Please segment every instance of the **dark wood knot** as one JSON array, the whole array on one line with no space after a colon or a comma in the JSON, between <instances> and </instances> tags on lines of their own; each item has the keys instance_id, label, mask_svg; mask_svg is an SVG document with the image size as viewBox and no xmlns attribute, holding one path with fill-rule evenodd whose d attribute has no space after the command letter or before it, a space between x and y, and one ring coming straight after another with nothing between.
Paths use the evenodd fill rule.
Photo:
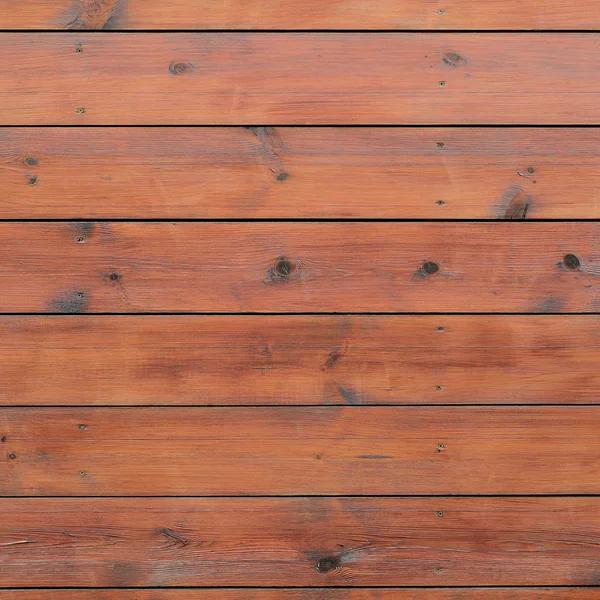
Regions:
<instances>
[{"instance_id":1,"label":"dark wood knot","mask_svg":"<svg viewBox=\"0 0 600 600\"><path fill-rule=\"evenodd\" d=\"M439 270L439 265L434 262L428 261L424 263L422 267L422 271L427 275L432 275L436 274Z\"/></svg>"},{"instance_id":2,"label":"dark wood knot","mask_svg":"<svg viewBox=\"0 0 600 600\"><path fill-rule=\"evenodd\" d=\"M185 74L193 70L193 65L188 62L172 62L169 67L169 71L174 75L180 75Z\"/></svg>"},{"instance_id":3,"label":"dark wood knot","mask_svg":"<svg viewBox=\"0 0 600 600\"><path fill-rule=\"evenodd\" d=\"M564 256L563 261L564 266L568 269L574 271L580 269L581 263L579 259L576 255L569 253Z\"/></svg>"},{"instance_id":4,"label":"dark wood knot","mask_svg":"<svg viewBox=\"0 0 600 600\"><path fill-rule=\"evenodd\" d=\"M330 556L322 558L318 561L316 566L317 570L321 573L327 573L332 571L339 567L340 563L338 558Z\"/></svg>"}]
</instances>

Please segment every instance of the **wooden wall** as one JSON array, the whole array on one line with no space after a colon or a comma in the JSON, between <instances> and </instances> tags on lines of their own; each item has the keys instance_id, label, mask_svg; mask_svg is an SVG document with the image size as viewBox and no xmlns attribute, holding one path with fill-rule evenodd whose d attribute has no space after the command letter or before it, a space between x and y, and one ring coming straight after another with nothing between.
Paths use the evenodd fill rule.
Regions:
<instances>
[{"instance_id":1,"label":"wooden wall","mask_svg":"<svg viewBox=\"0 0 600 600\"><path fill-rule=\"evenodd\" d=\"M595 0L485 3L480 0L287 0L0 0L0 430L0 600L600 600L600 129L600 4Z\"/></svg>"}]
</instances>

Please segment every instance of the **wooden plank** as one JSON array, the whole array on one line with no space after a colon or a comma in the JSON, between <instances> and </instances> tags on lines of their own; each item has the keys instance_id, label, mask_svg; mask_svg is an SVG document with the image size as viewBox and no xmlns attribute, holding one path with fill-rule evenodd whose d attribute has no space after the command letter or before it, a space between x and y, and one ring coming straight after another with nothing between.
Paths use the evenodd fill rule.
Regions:
<instances>
[{"instance_id":1,"label":"wooden plank","mask_svg":"<svg viewBox=\"0 0 600 600\"><path fill-rule=\"evenodd\" d=\"M485 588L481 587L449 588L379 588L275 588L164 588L158 589L96 588L92 590L59 588L41 589L26 588L9 590L0 590L0 600L45 600L49 597L62 600L239 600L329 600L471 600L475 597L484 600L599 600L600 592L596 587L535 587Z\"/></svg>"},{"instance_id":2,"label":"wooden plank","mask_svg":"<svg viewBox=\"0 0 600 600\"><path fill-rule=\"evenodd\" d=\"M298 316L63 316L57 317L0 317L0 401L2 405L250 405L393 404L478 404L537 403L582 404L600 402L600 321L598 316Z\"/></svg>"},{"instance_id":3,"label":"wooden plank","mask_svg":"<svg viewBox=\"0 0 600 600\"><path fill-rule=\"evenodd\" d=\"M600 81L595 58L600 50L600 34L540 34L500 33L496 34L330 33L192 33L138 34L6 33L0 37L0 52L4 59L0 71L0 125L176 124L270 124L597 124L600 120Z\"/></svg>"},{"instance_id":4,"label":"wooden plank","mask_svg":"<svg viewBox=\"0 0 600 600\"><path fill-rule=\"evenodd\" d=\"M598 585L597 539L600 534L600 499L577 498L429 498L411 499L389 498L204 499L192 498L162 499L5 499L0 502L0 535L1 539L0 586L69 586L247 586L308 586L585 585Z\"/></svg>"},{"instance_id":5,"label":"wooden plank","mask_svg":"<svg viewBox=\"0 0 600 600\"><path fill-rule=\"evenodd\" d=\"M107 219L114 218L157 219L227 219L231 218L336 219L371 218L428 219L600 219L597 191L600 187L599 130L594 128L548 129L498 128L180 128L1 128L0 219Z\"/></svg>"},{"instance_id":6,"label":"wooden plank","mask_svg":"<svg viewBox=\"0 0 600 600\"><path fill-rule=\"evenodd\" d=\"M209 0L104 0L21 0L0 0L0 29L102 29L106 30L127 29L131 30L142 29L168 30L183 29L361 29L385 30L406 29L551 29L568 30L600 28L600 10L595 0L575 0L567 5L559 0L536 0L526 3L515 0L505 0L491 11L489 6L475 0L447 0L441 3L428 0L375 0L368 2L357 0L324 0L316 4L308 4L301 0L248 2L244 0L231 0L216 2Z\"/></svg>"},{"instance_id":7,"label":"wooden plank","mask_svg":"<svg viewBox=\"0 0 600 600\"><path fill-rule=\"evenodd\" d=\"M199 222L11 223L0 223L0 312L239 312L597 312L600 305L598 242L599 223L553 223L517 222L493 223L203 223Z\"/></svg>"},{"instance_id":8,"label":"wooden plank","mask_svg":"<svg viewBox=\"0 0 600 600\"><path fill-rule=\"evenodd\" d=\"M600 494L597 466L600 456L597 432L600 407L278 407L226 408L3 408L0 412L1 496L48 496L307 495L582 494Z\"/></svg>"}]
</instances>

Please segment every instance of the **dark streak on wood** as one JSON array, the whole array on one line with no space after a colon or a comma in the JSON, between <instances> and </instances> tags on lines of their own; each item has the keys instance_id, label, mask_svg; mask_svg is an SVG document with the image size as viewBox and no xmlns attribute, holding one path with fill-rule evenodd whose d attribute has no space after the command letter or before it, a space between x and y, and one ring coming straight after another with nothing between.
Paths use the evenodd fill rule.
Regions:
<instances>
[{"instance_id":1,"label":"dark streak on wood","mask_svg":"<svg viewBox=\"0 0 600 600\"><path fill-rule=\"evenodd\" d=\"M353 390L345 388L338 383L339 382L333 381L334 384L344 400L347 404L351 405L355 405L360 404L360 399L358 395Z\"/></svg>"},{"instance_id":2,"label":"dark streak on wood","mask_svg":"<svg viewBox=\"0 0 600 600\"><path fill-rule=\"evenodd\" d=\"M162 528L157 531L157 533L161 534L171 541L176 545L183 547L188 546L188 540L182 535L168 528Z\"/></svg>"},{"instance_id":3,"label":"dark streak on wood","mask_svg":"<svg viewBox=\"0 0 600 600\"><path fill-rule=\"evenodd\" d=\"M532 199L530 195L526 194L525 189L518 185L513 185L505 194L502 200L499 219L518 220L522 220L526 218Z\"/></svg>"}]
</instances>

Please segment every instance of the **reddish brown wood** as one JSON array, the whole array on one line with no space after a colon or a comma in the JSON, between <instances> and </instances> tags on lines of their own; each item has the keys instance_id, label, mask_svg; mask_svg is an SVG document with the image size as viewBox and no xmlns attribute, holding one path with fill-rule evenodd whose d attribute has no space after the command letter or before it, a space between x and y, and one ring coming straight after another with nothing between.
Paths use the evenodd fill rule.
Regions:
<instances>
[{"instance_id":1,"label":"reddish brown wood","mask_svg":"<svg viewBox=\"0 0 600 600\"><path fill-rule=\"evenodd\" d=\"M203 589L175 589L127 590L119 589L69 590L0 590L0 600L46 600L50 597L62 600L472 600L476 598L482 600L599 600L600 590L592 588L465 588L440 589L398 588L354 589L349 588L259 589Z\"/></svg>"},{"instance_id":2,"label":"reddish brown wood","mask_svg":"<svg viewBox=\"0 0 600 600\"><path fill-rule=\"evenodd\" d=\"M600 533L600 500L596 498L432 498L410 499L391 498L201 499L6 499L1 501L0 586L21 586L25 580L32 586L236 586L306 586L587 585L598 584L597 540Z\"/></svg>"},{"instance_id":3,"label":"reddish brown wood","mask_svg":"<svg viewBox=\"0 0 600 600\"><path fill-rule=\"evenodd\" d=\"M355 404L433 404L540 403L577 404L598 403L600 396L600 322L598 316L379 316L375 317L266 316L120 316L0 317L0 402L4 405L146 405L150 404L201 405L346 404L342 389Z\"/></svg>"},{"instance_id":4,"label":"reddish brown wood","mask_svg":"<svg viewBox=\"0 0 600 600\"><path fill-rule=\"evenodd\" d=\"M193 33L137 34L7 33L0 37L0 52L4 59L0 71L0 125L180 124L268 125L293 124L593 124L600 122L599 82L596 57L600 49L600 34L486 33L482 34L350 33Z\"/></svg>"},{"instance_id":5,"label":"reddish brown wood","mask_svg":"<svg viewBox=\"0 0 600 600\"><path fill-rule=\"evenodd\" d=\"M532 222L480 223L177 223L41 223L0 223L0 311L69 313L92 312L363 312L596 312L599 306L597 238L598 223L536 223Z\"/></svg>"},{"instance_id":6,"label":"reddish brown wood","mask_svg":"<svg viewBox=\"0 0 600 600\"><path fill-rule=\"evenodd\" d=\"M600 460L600 447L596 442L600 407L426 407L354 407L150 408L4 408L0 412L1 453L4 475L0 480L0 494L11 496L293 495L492 494L600 494L600 484L595 466ZM336 393L352 404L352 393L340 387Z\"/></svg>"},{"instance_id":7,"label":"reddish brown wood","mask_svg":"<svg viewBox=\"0 0 600 600\"><path fill-rule=\"evenodd\" d=\"M597 190L600 186L600 163L596 154L600 143L599 129L439 128L317 128L255 127L249 128L0 128L2 160L0 166L0 218L22 219L186 218L225 219L229 218L340 219L364 218L453 219L458 218L503 219L571 218L594 219L600 217Z\"/></svg>"},{"instance_id":8,"label":"reddish brown wood","mask_svg":"<svg viewBox=\"0 0 600 600\"><path fill-rule=\"evenodd\" d=\"M447 0L443 2L424 0L377 0L366 2L359 0L326 0L309 4L301 0L248 2L244 0L229 0L216 2L208 0L23 0L0 0L0 29L134 29L285 29L362 29L385 30L410 29L600 29L600 11L597 3L592 0L575 0L568 5L558 0L536 0L525 3L514 0L506 0L494 6L474 0Z\"/></svg>"}]
</instances>

